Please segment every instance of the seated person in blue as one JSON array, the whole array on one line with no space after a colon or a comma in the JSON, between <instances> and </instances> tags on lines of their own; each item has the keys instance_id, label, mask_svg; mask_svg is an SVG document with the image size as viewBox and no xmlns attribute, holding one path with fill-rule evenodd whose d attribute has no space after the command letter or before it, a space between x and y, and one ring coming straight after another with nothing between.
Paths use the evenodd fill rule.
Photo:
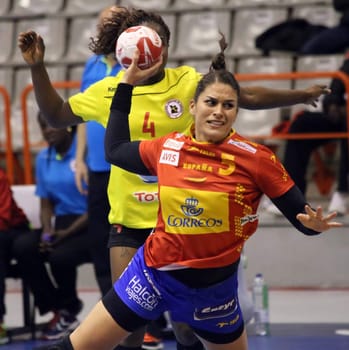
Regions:
<instances>
[{"instance_id":1,"label":"seated person in blue","mask_svg":"<svg viewBox=\"0 0 349 350\"><path fill-rule=\"evenodd\" d=\"M51 340L58 339L74 330L78 324L77 315L82 310L82 303L77 294L77 266L90 261L89 251L90 246L87 234L87 205L86 196L79 193L75 183L76 128L56 129L49 126L39 113L38 119L44 138L48 144L47 148L41 150L36 159L36 195L40 197L41 210L40 215L42 230L21 237L15 242L14 253L18 262L22 276L29 286L34 295L35 303L41 315L51 312L55 315L43 334L43 339ZM45 263L49 263L50 275Z\"/></svg>"}]
</instances>

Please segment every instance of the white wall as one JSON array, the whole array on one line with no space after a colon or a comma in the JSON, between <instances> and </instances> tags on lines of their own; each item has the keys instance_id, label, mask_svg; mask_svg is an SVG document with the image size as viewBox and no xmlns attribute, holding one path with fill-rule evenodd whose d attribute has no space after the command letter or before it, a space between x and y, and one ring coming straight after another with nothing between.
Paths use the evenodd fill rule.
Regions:
<instances>
[{"instance_id":1,"label":"white wall","mask_svg":"<svg viewBox=\"0 0 349 350\"><path fill-rule=\"evenodd\" d=\"M245 251L247 258L247 267L246 272L249 285L251 285L254 275L259 272L263 273L270 287L309 287L336 288L349 287L349 232L348 219L338 219L347 223L345 227L326 232L318 236L306 236L292 228L284 219L280 219L265 225L261 224L258 230L247 243L245 247Z\"/></svg>"}]
</instances>

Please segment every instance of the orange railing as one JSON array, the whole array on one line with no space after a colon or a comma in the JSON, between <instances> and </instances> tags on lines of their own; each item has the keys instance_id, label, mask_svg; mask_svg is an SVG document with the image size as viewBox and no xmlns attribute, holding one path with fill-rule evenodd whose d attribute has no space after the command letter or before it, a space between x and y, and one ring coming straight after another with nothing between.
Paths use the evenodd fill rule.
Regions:
<instances>
[{"instance_id":1,"label":"orange railing","mask_svg":"<svg viewBox=\"0 0 349 350\"><path fill-rule=\"evenodd\" d=\"M29 94L33 89L33 85L29 83L23 90L21 96L22 119L23 123L23 152L24 174L24 180L25 184L33 184L32 163L31 150L31 146L28 127L28 117L27 98ZM57 89L80 88L81 83L78 81L62 81L60 82L52 82L52 85Z\"/></svg>"},{"instance_id":2,"label":"orange railing","mask_svg":"<svg viewBox=\"0 0 349 350\"><path fill-rule=\"evenodd\" d=\"M237 79L241 81L278 80L311 79L324 78L337 78L343 81L347 95L349 95L349 77L344 73L340 71L333 71L331 72L291 72L279 73L257 74L236 74ZM24 175L25 183L29 184L33 183L30 145L28 127L27 95L32 91L33 87L32 85L27 85L22 93L21 100L23 117L23 121L24 167ZM285 134L281 133L270 135L247 135L248 137L261 140L266 139L305 139L326 138L330 139L339 138L348 138L348 148L349 146L349 132L337 132L335 133L311 133ZM55 88L77 88L80 86L80 82L70 81L52 83ZM347 103L347 109L348 127L349 125L349 103Z\"/></svg>"},{"instance_id":3,"label":"orange railing","mask_svg":"<svg viewBox=\"0 0 349 350\"><path fill-rule=\"evenodd\" d=\"M12 147L12 143L11 120L10 122L11 114L11 104L10 97L5 87L0 85L0 94L2 95L4 102L4 111L5 133L5 145L6 169L8 178L11 184L14 184L14 155Z\"/></svg>"}]
</instances>

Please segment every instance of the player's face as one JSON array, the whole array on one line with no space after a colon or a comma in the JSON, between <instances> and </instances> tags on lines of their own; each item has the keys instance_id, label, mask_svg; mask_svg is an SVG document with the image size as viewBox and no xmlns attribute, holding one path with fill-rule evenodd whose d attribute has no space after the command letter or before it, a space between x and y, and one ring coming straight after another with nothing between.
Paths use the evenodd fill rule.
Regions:
<instances>
[{"instance_id":1,"label":"player's face","mask_svg":"<svg viewBox=\"0 0 349 350\"><path fill-rule=\"evenodd\" d=\"M194 116L195 122L195 137L197 141L216 143L220 142L228 136L231 130L232 125L236 119L238 108L238 96L236 91L230 85L219 82L216 82L206 87L198 98L197 102L191 101L190 110Z\"/></svg>"}]
</instances>

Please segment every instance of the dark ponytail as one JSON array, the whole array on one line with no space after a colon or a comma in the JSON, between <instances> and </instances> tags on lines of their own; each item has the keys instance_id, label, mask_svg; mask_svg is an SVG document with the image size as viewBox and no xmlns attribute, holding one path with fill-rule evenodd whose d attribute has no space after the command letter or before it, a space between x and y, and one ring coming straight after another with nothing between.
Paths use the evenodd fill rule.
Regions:
<instances>
[{"instance_id":1,"label":"dark ponytail","mask_svg":"<svg viewBox=\"0 0 349 350\"><path fill-rule=\"evenodd\" d=\"M221 38L219 41L220 50L221 50L213 59L211 63L210 70L209 68L210 71L215 70L226 70L226 67L225 56L224 52L227 47L228 46L224 35L222 34L224 33L219 32L221 36Z\"/></svg>"},{"instance_id":2,"label":"dark ponytail","mask_svg":"<svg viewBox=\"0 0 349 350\"><path fill-rule=\"evenodd\" d=\"M233 74L226 69L225 55L224 52L227 47L227 43L224 35L220 31L221 37L219 41L220 48L220 52L213 58L208 73L204 75L198 84L196 91L194 95L194 99L196 102L198 98L205 89L208 86L216 82L221 82L225 84L230 85L233 89L237 91L237 95L240 96L240 88L238 83Z\"/></svg>"}]
</instances>

